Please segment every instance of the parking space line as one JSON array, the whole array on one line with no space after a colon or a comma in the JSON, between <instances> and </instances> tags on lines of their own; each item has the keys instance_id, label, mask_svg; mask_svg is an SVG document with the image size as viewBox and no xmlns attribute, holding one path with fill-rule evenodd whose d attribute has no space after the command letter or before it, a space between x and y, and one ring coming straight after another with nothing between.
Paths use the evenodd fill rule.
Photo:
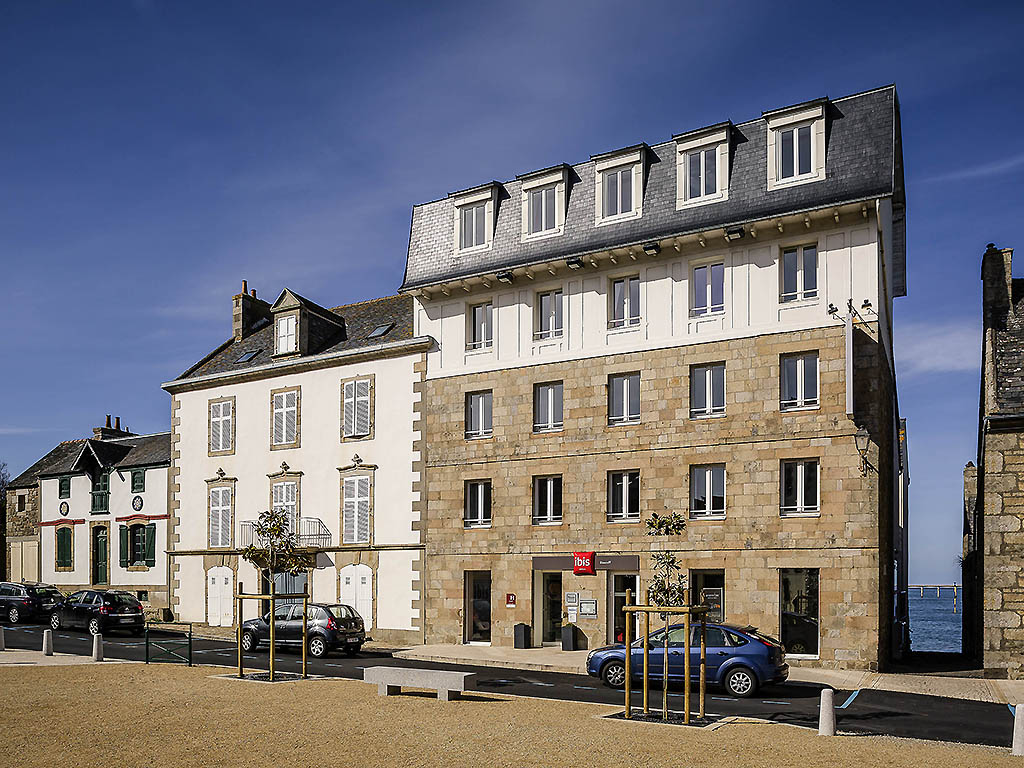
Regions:
<instances>
[{"instance_id":1,"label":"parking space line","mask_svg":"<svg viewBox=\"0 0 1024 768\"><path fill-rule=\"evenodd\" d=\"M848 707L856 699L860 692L860 689L858 689L853 692L843 704L836 709L844 709Z\"/></svg>"},{"instance_id":2,"label":"parking space line","mask_svg":"<svg viewBox=\"0 0 1024 768\"><path fill-rule=\"evenodd\" d=\"M780 701L768 700L762 700L762 703L766 704L785 705L790 705L791 702Z\"/></svg>"},{"instance_id":3,"label":"parking space line","mask_svg":"<svg viewBox=\"0 0 1024 768\"><path fill-rule=\"evenodd\" d=\"M572 687L574 687L574 689L585 690L595 690L595 688L590 686L579 686L577 685Z\"/></svg>"},{"instance_id":4,"label":"parking space line","mask_svg":"<svg viewBox=\"0 0 1024 768\"><path fill-rule=\"evenodd\" d=\"M537 682L533 682L532 684L534 685L546 687L554 687L554 684L549 683Z\"/></svg>"},{"instance_id":5,"label":"parking space line","mask_svg":"<svg viewBox=\"0 0 1024 768\"><path fill-rule=\"evenodd\" d=\"M727 701L736 701L737 699L729 697L720 697L712 696L711 698L712 700Z\"/></svg>"}]
</instances>

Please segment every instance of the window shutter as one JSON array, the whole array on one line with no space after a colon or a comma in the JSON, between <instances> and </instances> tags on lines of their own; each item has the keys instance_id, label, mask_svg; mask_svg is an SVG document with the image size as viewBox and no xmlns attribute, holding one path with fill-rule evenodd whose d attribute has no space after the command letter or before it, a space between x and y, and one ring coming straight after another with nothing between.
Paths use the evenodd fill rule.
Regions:
<instances>
[{"instance_id":1,"label":"window shutter","mask_svg":"<svg viewBox=\"0 0 1024 768\"><path fill-rule=\"evenodd\" d=\"M212 547L220 546L221 533L220 532L220 505L221 489L215 488L210 490L210 516L209 545Z\"/></svg>"},{"instance_id":2,"label":"window shutter","mask_svg":"<svg viewBox=\"0 0 1024 768\"><path fill-rule=\"evenodd\" d=\"M147 566L151 567L155 566L156 527L156 523L148 523L145 529L145 562Z\"/></svg>"},{"instance_id":3,"label":"window shutter","mask_svg":"<svg viewBox=\"0 0 1024 768\"><path fill-rule=\"evenodd\" d=\"M369 531L369 516L370 512L369 495L369 477L359 477L356 482L358 498L357 509L357 541L361 543L369 542L370 538Z\"/></svg>"},{"instance_id":4,"label":"window shutter","mask_svg":"<svg viewBox=\"0 0 1024 768\"><path fill-rule=\"evenodd\" d=\"M297 393L293 391L284 394L285 411L284 414L284 438L283 442L288 443L296 442L297 417L297 404L296 397Z\"/></svg>"},{"instance_id":5,"label":"window shutter","mask_svg":"<svg viewBox=\"0 0 1024 768\"><path fill-rule=\"evenodd\" d=\"M343 517L343 543L348 544L355 543L356 539L356 483L354 478L346 478L344 482Z\"/></svg>"},{"instance_id":6,"label":"window shutter","mask_svg":"<svg viewBox=\"0 0 1024 768\"><path fill-rule=\"evenodd\" d=\"M232 535L231 514L231 490L227 488L221 488L221 516L220 523L221 545L227 547L231 546Z\"/></svg>"},{"instance_id":7,"label":"window shutter","mask_svg":"<svg viewBox=\"0 0 1024 768\"><path fill-rule=\"evenodd\" d=\"M355 425L355 382L350 381L344 384L344 397L343 432L346 437L354 435Z\"/></svg>"},{"instance_id":8,"label":"window shutter","mask_svg":"<svg viewBox=\"0 0 1024 768\"><path fill-rule=\"evenodd\" d=\"M220 403L211 404L210 431L210 451L221 451L221 433L220 410Z\"/></svg>"},{"instance_id":9,"label":"window shutter","mask_svg":"<svg viewBox=\"0 0 1024 768\"><path fill-rule=\"evenodd\" d=\"M119 528L119 541L120 545L119 554L121 567L125 568L129 566L129 531L127 525L121 525Z\"/></svg>"},{"instance_id":10,"label":"window shutter","mask_svg":"<svg viewBox=\"0 0 1024 768\"><path fill-rule=\"evenodd\" d=\"M273 439L273 444L281 444L285 442L285 438L284 434L285 430L284 397L282 394L275 394L274 399Z\"/></svg>"},{"instance_id":11,"label":"window shutter","mask_svg":"<svg viewBox=\"0 0 1024 768\"><path fill-rule=\"evenodd\" d=\"M357 436L368 435L370 430L370 380L360 380L355 382L355 428Z\"/></svg>"}]
</instances>

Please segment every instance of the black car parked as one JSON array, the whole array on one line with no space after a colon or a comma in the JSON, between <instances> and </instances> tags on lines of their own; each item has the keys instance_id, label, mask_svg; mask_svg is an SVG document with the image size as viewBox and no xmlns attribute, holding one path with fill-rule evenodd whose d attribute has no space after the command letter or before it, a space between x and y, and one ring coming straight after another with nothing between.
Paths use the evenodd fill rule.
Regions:
<instances>
[{"instance_id":1,"label":"black car parked","mask_svg":"<svg viewBox=\"0 0 1024 768\"><path fill-rule=\"evenodd\" d=\"M334 649L343 649L349 656L358 653L366 639L363 620L351 606L340 604L308 604L307 642L308 651L311 656L321 658ZM302 647L302 603L275 605L275 645ZM255 650L262 644L269 644L270 629L269 612L262 617L245 621L242 626L242 649L247 652Z\"/></svg>"},{"instance_id":2,"label":"black car parked","mask_svg":"<svg viewBox=\"0 0 1024 768\"><path fill-rule=\"evenodd\" d=\"M115 590L83 590L70 595L55 607L50 615L50 626L55 630L63 627L88 629L91 634L99 634L114 630L126 630L137 636L142 634L145 624L143 606L135 596L127 592Z\"/></svg>"},{"instance_id":3,"label":"black car parked","mask_svg":"<svg viewBox=\"0 0 1024 768\"><path fill-rule=\"evenodd\" d=\"M51 585L36 583L24 583L0 582L0 617L6 618L12 624L31 619L45 618L63 598L62 593Z\"/></svg>"}]
</instances>

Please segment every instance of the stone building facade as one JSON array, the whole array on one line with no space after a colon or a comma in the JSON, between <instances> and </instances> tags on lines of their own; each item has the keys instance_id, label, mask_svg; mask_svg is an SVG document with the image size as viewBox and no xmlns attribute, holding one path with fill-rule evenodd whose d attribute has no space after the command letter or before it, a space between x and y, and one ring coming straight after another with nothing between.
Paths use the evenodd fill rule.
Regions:
<instances>
[{"instance_id":1,"label":"stone building facade","mask_svg":"<svg viewBox=\"0 0 1024 768\"><path fill-rule=\"evenodd\" d=\"M666 144L638 146L468 190L415 208L403 291L417 297L416 334L438 342L428 355L423 410L426 481L426 641L513 644L518 624L530 628L530 645L557 643L563 624L573 623L591 648L622 636L625 591L642 596L652 580L652 552L668 549L680 560L693 600L712 603L719 618L781 636L792 663L876 669L907 648L906 584L906 464L892 358L892 302L905 292L902 169L896 91L888 88L831 102L821 100L765 113L761 119L682 134ZM808 128L811 163L801 182L781 178L779 143L790 124ZM685 533L663 537L646 536L645 519L668 511L686 517ZM706 200L688 197L691 164L698 153ZM814 398L792 402L794 370L804 371ZM807 256L796 291L793 295L794 253ZM607 193L614 183L619 192L609 216ZM574 566L593 560L593 574ZM805 486L790 499L795 477Z\"/></svg>"},{"instance_id":2,"label":"stone building facade","mask_svg":"<svg viewBox=\"0 0 1024 768\"><path fill-rule=\"evenodd\" d=\"M964 652L993 676L1024 679L1024 372L1024 280L1012 278L1012 249L999 249L990 243L982 259L983 303L983 337L977 461L968 464L964 472L964 538L963 571L964 595L963 634Z\"/></svg>"}]
</instances>

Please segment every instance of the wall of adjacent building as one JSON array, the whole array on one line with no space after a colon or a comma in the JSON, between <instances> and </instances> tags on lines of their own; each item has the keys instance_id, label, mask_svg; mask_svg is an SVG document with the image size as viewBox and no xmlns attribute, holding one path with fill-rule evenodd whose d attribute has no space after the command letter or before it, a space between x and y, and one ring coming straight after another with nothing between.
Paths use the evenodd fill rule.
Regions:
<instances>
[{"instance_id":1,"label":"wall of adjacent building","mask_svg":"<svg viewBox=\"0 0 1024 768\"><path fill-rule=\"evenodd\" d=\"M17 581L34 581L39 579L38 523L40 514L39 491L37 485L27 488L9 489L7 493L6 528L6 569L5 578ZM24 509L19 511L19 496L24 498Z\"/></svg>"}]
</instances>

